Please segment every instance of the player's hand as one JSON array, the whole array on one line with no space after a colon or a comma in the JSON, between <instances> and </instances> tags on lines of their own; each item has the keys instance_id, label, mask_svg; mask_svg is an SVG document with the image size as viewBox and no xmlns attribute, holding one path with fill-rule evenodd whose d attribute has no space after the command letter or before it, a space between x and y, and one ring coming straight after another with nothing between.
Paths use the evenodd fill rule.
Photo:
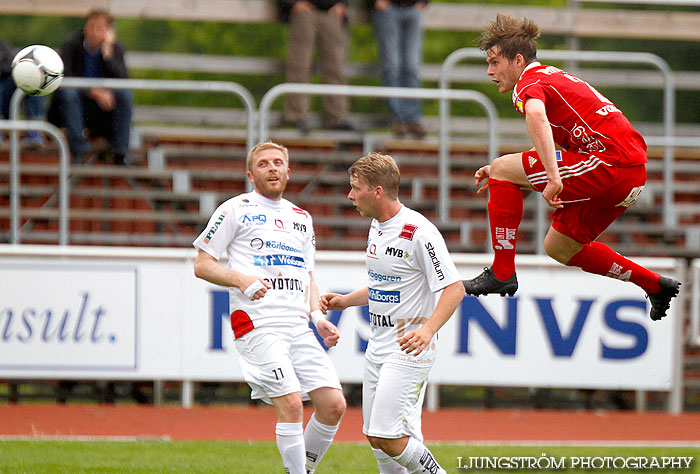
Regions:
<instances>
[{"instance_id":1,"label":"player's hand","mask_svg":"<svg viewBox=\"0 0 700 474\"><path fill-rule=\"evenodd\" d=\"M306 0L300 0L295 3L292 7L292 12L296 13L305 12L310 12L314 10L316 10L315 9L314 5L310 2Z\"/></svg>"},{"instance_id":2,"label":"player's hand","mask_svg":"<svg viewBox=\"0 0 700 474\"><path fill-rule=\"evenodd\" d=\"M345 18L347 13L347 9L346 5L340 2L338 2L329 9L329 13L336 16L340 18Z\"/></svg>"},{"instance_id":3,"label":"player's hand","mask_svg":"<svg viewBox=\"0 0 700 474\"><path fill-rule=\"evenodd\" d=\"M325 319L321 319L316 326L317 331L323 340L324 344L328 347L332 347L337 345L340 336L337 327L331 322Z\"/></svg>"},{"instance_id":4,"label":"player's hand","mask_svg":"<svg viewBox=\"0 0 700 474\"><path fill-rule=\"evenodd\" d=\"M94 100L97 104L102 110L107 112L111 111L115 108L116 102L113 91L109 89L101 88L94 88L89 90L89 97Z\"/></svg>"},{"instance_id":5,"label":"player's hand","mask_svg":"<svg viewBox=\"0 0 700 474\"><path fill-rule=\"evenodd\" d=\"M349 305L344 301L346 296L334 293L329 293L321 295L320 300L320 307L321 311L325 313L329 310L342 310L346 309Z\"/></svg>"},{"instance_id":6,"label":"player's hand","mask_svg":"<svg viewBox=\"0 0 700 474\"><path fill-rule=\"evenodd\" d=\"M376 0L374 4L374 9L378 11L382 11L388 8L390 4L390 0Z\"/></svg>"},{"instance_id":7,"label":"player's hand","mask_svg":"<svg viewBox=\"0 0 700 474\"><path fill-rule=\"evenodd\" d=\"M561 180L554 181L550 180L547 184L545 188L542 192L542 196L548 204L550 206L554 208L563 208L563 201L559 198L559 194L563 191L563 185Z\"/></svg>"},{"instance_id":8,"label":"player's hand","mask_svg":"<svg viewBox=\"0 0 700 474\"><path fill-rule=\"evenodd\" d=\"M241 279L241 283L239 287L240 291L248 297L251 301L255 301L260 299L265 296L267 291L270 287L268 283L261 279L252 276L244 275ZM263 286L256 290L252 293L250 293L249 289L256 288L251 285L257 284L255 283L258 282L257 286Z\"/></svg>"},{"instance_id":9,"label":"player's hand","mask_svg":"<svg viewBox=\"0 0 700 474\"><path fill-rule=\"evenodd\" d=\"M413 356L417 356L427 349L434 334L432 330L426 326L423 326L406 334L399 340L401 350L410 355L413 351Z\"/></svg>"},{"instance_id":10,"label":"player's hand","mask_svg":"<svg viewBox=\"0 0 700 474\"><path fill-rule=\"evenodd\" d=\"M486 165L478 169L475 173L475 186L477 189L477 194L481 193L488 189L488 179L490 175L490 165ZM484 180L485 180L484 186L479 187Z\"/></svg>"},{"instance_id":11,"label":"player's hand","mask_svg":"<svg viewBox=\"0 0 700 474\"><path fill-rule=\"evenodd\" d=\"M104 36L104 38L101 44L101 51L104 59L108 60L112 57L114 50L114 45L117 39L116 34L114 28L108 28Z\"/></svg>"}]
</instances>

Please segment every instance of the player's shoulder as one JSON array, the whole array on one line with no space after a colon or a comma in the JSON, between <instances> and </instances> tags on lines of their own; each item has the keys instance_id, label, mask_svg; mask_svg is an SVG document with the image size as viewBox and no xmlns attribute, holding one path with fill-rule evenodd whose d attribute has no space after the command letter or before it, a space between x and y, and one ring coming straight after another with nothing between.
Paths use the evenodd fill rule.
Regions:
<instances>
[{"instance_id":1,"label":"player's shoulder","mask_svg":"<svg viewBox=\"0 0 700 474\"><path fill-rule=\"evenodd\" d=\"M430 220L420 213L414 210L404 206L401 216L399 237L409 240L418 240L415 238L425 235L432 235L439 232L437 228Z\"/></svg>"},{"instance_id":2,"label":"player's shoulder","mask_svg":"<svg viewBox=\"0 0 700 474\"><path fill-rule=\"evenodd\" d=\"M218 208L223 209L229 211L236 211L240 209L253 208L259 205L253 198L252 193L244 193L232 197L223 202Z\"/></svg>"},{"instance_id":3,"label":"player's shoulder","mask_svg":"<svg viewBox=\"0 0 700 474\"><path fill-rule=\"evenodd\" d=\"M312 218L310 213L290 201L286 199L282 199L282 205L290 211L299 216L302 216L299 218L305 218L311 220Z\"/></svg>"}]
</instances>

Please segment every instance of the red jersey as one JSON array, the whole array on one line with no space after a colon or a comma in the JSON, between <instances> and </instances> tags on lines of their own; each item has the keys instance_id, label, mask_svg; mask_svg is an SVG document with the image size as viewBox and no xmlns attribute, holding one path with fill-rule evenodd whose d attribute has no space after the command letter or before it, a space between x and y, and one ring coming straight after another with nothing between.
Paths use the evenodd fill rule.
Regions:
<instances>
[{"instance_id":1,"label":"red jersey","mask_svg":"<svg viewBox=\"0 0 700 474\"><path fill-rule=\"evenodd\" d=\"M628 120L614 104L586 82L570 74L555 67L533 63L526 68L513 90L513 103L517 111L525 115L524 105L528 99L535 98L543 101L553 134L554 142L567 151L595 155L608 164L620 166L631 166L647 163L646 144L640 133L636 131Z\"/></svg>"}]
</instances>

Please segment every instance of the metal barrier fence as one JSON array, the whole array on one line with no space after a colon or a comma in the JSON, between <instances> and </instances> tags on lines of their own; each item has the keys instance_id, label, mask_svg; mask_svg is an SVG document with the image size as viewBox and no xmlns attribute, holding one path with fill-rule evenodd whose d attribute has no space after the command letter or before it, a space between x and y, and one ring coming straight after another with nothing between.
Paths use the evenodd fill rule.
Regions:
<instances>
[{"instance_id":1,"label":"metal barrier fence","mask_svg":"<svg viewBox=\"0 0 700 474\"><path fill-rule=\"evenodd\" d=\"M666 142L664 146L664 186L663 197L664 207L663 214L664 224L669 227L675 226L678 220L675 210L673 193L674 179L674 149L672 140L674 136L675 124L675 82L673 74L668 64L659 56L649 53L619 52L603 52L568 50L539 50L537 54L539 59L559 61L580 61L584 62L648 64L655 67L664 75L664 105L663 116L664 130ZM451 75L456 64L465 59L485 59L485 53L478 48L464 48L452 52L445 60L441 69L439 86L443 89L449 88ZM538 243L538 253L544 254L543 244L545 229L545 203L542 199L538 200L536 239ZM450 111L448 101L440 101L440 121L441 125L449 122ZM441 156L447 152L441 148Z\"/></svg>"},{"instance_id":2,"label":"metal barrier fence","mask_svg":"<svg viewBox=\"0 0 700 474\"><path fill-rule=\"evenodd\" d=\"M183 92L205 92L230 93L240 98L245 107L248 118L246 132L246 149L251 150L255 137L255 101L251 93L244 87L237 83L220 81L186 81L164 80L128 79L83 78L68 77L63 80L62 87L67 88L87 89L95 87L100 87L112 89L149 90ZM10 137L10 174L11 178L10 189L11 217L11 243L16 244L21 242L19 227L19 143L17 128L7 128L12 130ZM63 223L62 229L65 234L60 234L61 244L67 244L69 239L68 232L68 211L67 207L68 191L67 179L69 163L68 159L61 159L59 170L59 176L65 177L66 181L60 180L59 193L65 200L65 209L61 204L59 214L59 222ZM9 118L11 122L18 123L19 111L22 99L27 95L18 87L11 98ZM50 129L42 125L32 129L45 131ZM52 126L50 134L55 135L57 128ZM39 124L46 123L31 121L26 123ZM59 142L65 144L65 140Z\"/></svg>"},{"instance_id":3,"label":"metal barrier fence","mask_svg":"<svg viewBox=\"0 0 700 474\"><path fill-rule=\"evenodd\" d=\"M68 245L68 218L69 214L68 197L68 179L69 149L63 134L58 128L48 122L38 121L0 120L0 130L9 130L12 141L16 144L18 131L34 130L46 132L55 139L59 146L59 245ZM19 234L19 169L17 155L11 155L10 168L10 205L11 243L19 243L20 239Z\"/></svg>"},{"instance_id":4,"label":"metal barrier fence","mask_svg":"<svg viewBox=\"0 0 700 474\"><path fill-rule=\"evenodd\" d=\"M268 129L269 111L273 102L282 95L289 94L305 94L385 98L403 98L449 100L459 100L475 102L481 106L486 112L489 124L488 141L488 151L490 160L495 158L498 148L497 122L498 116L496 108L488 97L478 91L438 89L367 86L348 86L313 84L284 83L273 87L263 96L260 105L260 126L259 138L261 142L268 138ZM438 213L440 220L444 223L449 221L450 201L450 192L449 160L448 152L440 155L439 166L439 194ZM440 143L441 149L449 150L449 122L440 123Z\"/></svg>"}]
</instances>

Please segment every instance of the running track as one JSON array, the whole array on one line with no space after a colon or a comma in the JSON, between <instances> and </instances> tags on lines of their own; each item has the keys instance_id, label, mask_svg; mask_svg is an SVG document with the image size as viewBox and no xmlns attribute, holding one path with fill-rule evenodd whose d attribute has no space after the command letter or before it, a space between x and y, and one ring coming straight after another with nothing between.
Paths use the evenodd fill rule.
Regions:
<instances>
[{"instance_id":1,"label":"running track","mask_svg":"<svg viewBox=\"0 0 700 474\"><path fill-rule=\"evenodd\" d=\"M269 407L197 407L189 409L172 407L101 405L64 405L0 404L0 438L109 437L163 438L177 440L213 440L274 441L275 412ZM442 409L436 412L423 412L423 433L428 442L502 443L538 443L673 444L700 446L700 413L689 413L677 416L659 412L639 413L605 411ZM360 442L365 441L361 431L361 411L357 408L348 408L335 439L339 441ZM307 421L311 412L305 411Z\"/></svg>"}]
</instances>

